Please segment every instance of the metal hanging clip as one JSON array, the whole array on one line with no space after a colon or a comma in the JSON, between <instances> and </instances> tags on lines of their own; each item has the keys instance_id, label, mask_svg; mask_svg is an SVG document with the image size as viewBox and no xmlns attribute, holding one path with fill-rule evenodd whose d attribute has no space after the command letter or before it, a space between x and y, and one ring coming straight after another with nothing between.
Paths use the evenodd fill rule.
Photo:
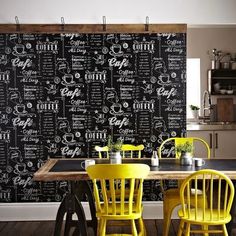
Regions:
<instances>
[{"instance_id":1,"label":"metal hanging clip","mask_svg":"<svg viewBox=\"0 0 236 236\"><path fill-rule=\"evenodd\" d=\"M149 31L149 18L150 17L146 16L146 22L145 27L145 31Z\"/></svg>"},{"instance_id":2,"label":"metal hanging clip","mask_svg":"<svg viewBox=\"0 0 236 236\"><path fill-rule=\"evenodd\" d=\"M15 16L16 27L16 31L20 31L20 25L19 21L18 16Z\"/></svg>"},{"instance_id":3,"label":"metal hanging clip","mask_svg":"<svg viewBox=\"0 0 236 236\"><path fill-rule=\"evenodd\" d=\"M106 16L103 16L103 31L106 31Z\"/></svg>"},{"instance_id":4,"label":"metal hanging clip","mask_svg":"<svg viewBox=\"0 0 236 236\"><path fill-rule=\"evenodd\" d=\"M65 24L64 17L61 17L61 31L64 32L65 26Z\"/></svg>"}]
</instances>

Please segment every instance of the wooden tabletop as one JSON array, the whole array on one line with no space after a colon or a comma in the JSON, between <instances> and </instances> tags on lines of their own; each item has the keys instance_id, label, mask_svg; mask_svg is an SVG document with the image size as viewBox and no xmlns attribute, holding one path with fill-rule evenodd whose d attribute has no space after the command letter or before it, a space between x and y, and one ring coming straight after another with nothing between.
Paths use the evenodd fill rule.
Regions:
<instances>
[{"instance_id":1,"label":"wooden tabletop","mask_svg":"<svg viewBox=\"0 0 236 236\"><path fill-rule=\"evenodd\" d=\"M147 179L184 179L190 174L197 170L202 169L213 169L221 171L225 174L232 179L236 179L236 159L205 159L205 165L201 167L189 166L183 166L179 164L179 160L173 159L161 159L159 167L151 167L151 163L150 158L133 159L127 158L122 160L122 163L144 163L149 165L151 169L150 173ZM68 180L75 180L73 181L81 180L85 180L89 179L88 175L81 165L85 158L64 159L48 159L46 163L34 174L34 181L45 181ZM106 164L110 163L108 159L96 159L95 157L96 164Z\"/></svg>"}]
</instances>

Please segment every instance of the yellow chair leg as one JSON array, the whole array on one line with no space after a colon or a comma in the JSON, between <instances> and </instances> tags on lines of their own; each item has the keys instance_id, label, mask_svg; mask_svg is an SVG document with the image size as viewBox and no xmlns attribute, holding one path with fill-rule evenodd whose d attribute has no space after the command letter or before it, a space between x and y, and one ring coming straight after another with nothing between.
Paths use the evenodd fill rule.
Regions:
<instances>
[{"instance_id":1,"label":"yellow chair leg","mask_svg":"<svg viewBox=\"0 0 236 236\"><path fill-rule=\"evenodd\" d=\"M186 229L186 233L185 236L190 236L190 225L191 227L190 223L187 223Z\"/></svg>"},{"instance_id":2,"label":"yellow chair leg","mask_svg":"<svg viewBox=\"0 0 236 236\"><path fill-rule=\"evenodd\" d=\"M100 233L100 227L101 221L102 220L98 219L97 230L97 235L101 234Z\"/></svg>"},{"instance_id":3,"label":"yellow chair leg","mask_svg":"<svg viewBox=\"0 0 236 236\"><path fill-rule=\"evenodd\" d=\"M140 231L139 235L142 236L146 236L146 229L142 218L139 218L138 221Z\"/></svg>"},{"instance_id":4,"label":"yellow chair leg","mask_svg":"<svg viewBox=\"0 0 236 236\"><path fill-rule=\"evenodd\" d=\"M223 228L224 236L228 236L228 232L225 224L224 223Z\"/></svg>"},{"instance_id":5,"label":"yellow chair leg","mask_svg":"<svg viewBox=\"0 0 236 236\"><path fill-rule=\"evenodd\" d=\"M182 236L182 234L184 226L184 221L182 220L181 219L178 231L178 236Z\"/></svg>"},{"instance_id":6,"label":"yellow chair leg","mask_svg":"<svg viewBox=\"0 0 236 236\"><path fill-rule=\"evenodd\" d=\"M100 226L100 231L99 229L100 233L99 236L105 236L106 234L106 220L105 219L101 219Z\"/></svg>"},{"instance_id":7,"label":"yellow chair leg","mask_svg":"<svg viewBox=\"0 0 236 236\"><path fill-rule=\"evenodd\" d=\"M132 234L134 236L138 236L137 230L136 227L135 220L131 220Z\"/></svg>"}]
</instances>

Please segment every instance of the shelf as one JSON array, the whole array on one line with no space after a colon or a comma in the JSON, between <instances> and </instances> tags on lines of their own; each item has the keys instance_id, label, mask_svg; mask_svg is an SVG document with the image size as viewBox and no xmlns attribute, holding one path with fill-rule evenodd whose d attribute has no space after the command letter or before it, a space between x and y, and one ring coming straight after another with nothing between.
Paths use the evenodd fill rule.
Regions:
<instances>
[{"instance_id":1,"label":"shelf","mask_svg":"<svg viewBox=\"0 0 236 236\"><path fill-rule=\"evenodd\" d=\"M218 69L216 70L209 70L208 73L208 89L211 94L211 95L224 96L235 96L236 94L236 70L224 69ZM221 90L232 90L234 91L233 94L229 94L225 93L224 94L219 92Z\"/></svg>"},{"instance_id":2,"label":"shelf","mask_svg":"<svg viewBox=\"0 0 236 236\"><path fill-rule=\"evenodd\" d=\"M224 96L235 96L236 94L236 92L235 92L232 94L224 94L212 92L211 95Z\"/></svg>"},{"instance_id":3,"label":"shelf","mask_svg":"<svg viewBox=\"0 0 236 236\"><path fill-rule=\"evenodd\" d=\"M223 76L221 77L216 76L218 77L215 76L212 76L212 79L217 80L223 80L221 79L226 80L236 80L236 76L234 77L228 77L224 76L223 78Z\"/></svg>"},{"instance_id":4,"label":"shelf","mask_svg":"<svg viewBox=\"0 0 236 236\"><path fill-rule=\"evenodd\" d=\"M209 73L211 73L211 77L215 77L213 78L219 77L217 78L222 77L220 78L224 77L223 78L227 77L225 78L232 77L230 78L235 77L236 80L236 70L224 69L219 69L217 70L209 70Z\"/></svg>"}]
</instances>

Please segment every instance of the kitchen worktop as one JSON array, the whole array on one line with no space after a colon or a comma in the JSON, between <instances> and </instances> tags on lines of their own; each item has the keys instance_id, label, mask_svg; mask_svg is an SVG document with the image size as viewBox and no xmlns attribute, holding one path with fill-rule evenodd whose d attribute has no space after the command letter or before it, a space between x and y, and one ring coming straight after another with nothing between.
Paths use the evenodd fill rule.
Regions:
<instances>
[{"instance_id":1,"label":"kitchen worktop","mask_svg":"<svg viewBox=\"0 0 236 236\"><path fill-rule=\"evenodd\" d=\"M187 130L236 130L236 122L203 122L199 121L201 122L187 122Z\"/></svg>"}]
</instances>

